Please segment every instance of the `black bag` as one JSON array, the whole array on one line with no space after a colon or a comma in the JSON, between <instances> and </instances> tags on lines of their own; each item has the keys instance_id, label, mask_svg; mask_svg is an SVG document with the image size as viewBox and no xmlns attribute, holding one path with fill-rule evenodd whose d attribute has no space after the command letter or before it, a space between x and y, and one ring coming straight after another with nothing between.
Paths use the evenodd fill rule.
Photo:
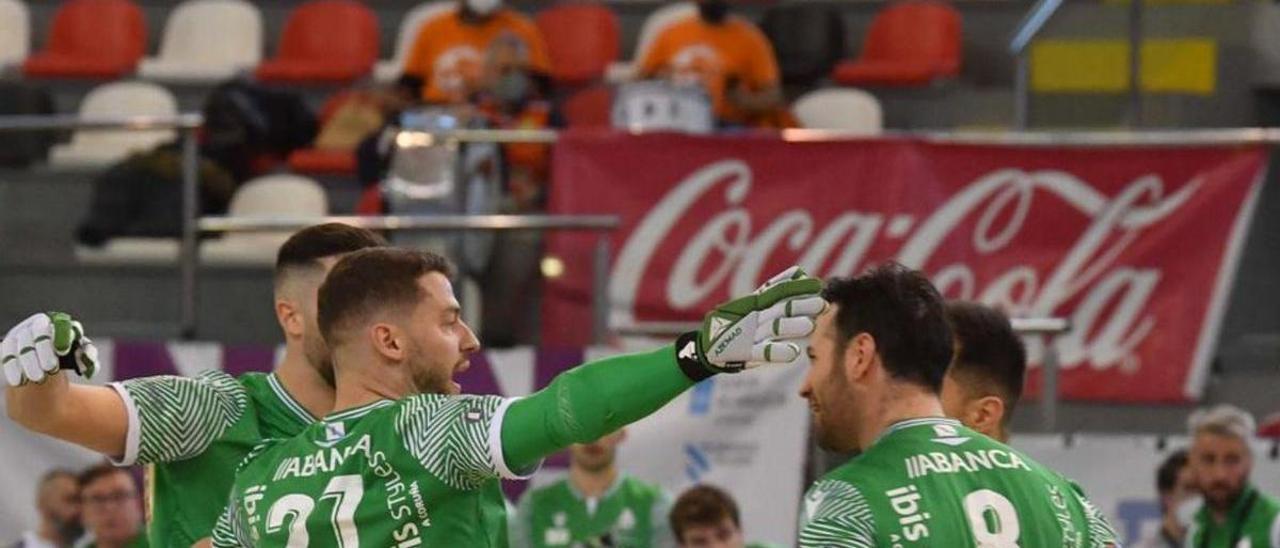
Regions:
<instances>
[{"instance_id":1,"label":"black bag","mask_svg":"<svg viewBox=\"0 0 1280 548\"><path fill-rule=\"evenodd\" d=\"M49 150L58 138L56 132L49 130L0 132L0 166L11 168L24 168L46 158ZM53 97L46 88L20 82L0 82L0 115L49 115L55 112Z\"/></svg>"},{"instance_id":2,"label":"black bag","mask_svg":"<svg viewBox=\"0 0 1280 548\"><path fill-rule=\"evenodd\" d=\"M760 27L775 49L783 83L790 85L810 85L826 77L838 61L845 55L846 41L844 24L839 11L832 7L799 3L772 5L766 12Z\"/></svg>"},{"instance_id":3,"label":"black bag","mask_svg":"<svg viewBox=\"0 0 1280 548\"><path fill-rule=\"evenodd\" d=\"M315 138L318 128L317 118L300 95L294 92L270 89L242 79L238 79L221 84L210 93L203 110L205 122L202 150L204 155L223 166L240 183L256 175L252 171L255 159L264 155L272 155L284 158L292 151L309 145Z\"/></svg>"}]
</instances>

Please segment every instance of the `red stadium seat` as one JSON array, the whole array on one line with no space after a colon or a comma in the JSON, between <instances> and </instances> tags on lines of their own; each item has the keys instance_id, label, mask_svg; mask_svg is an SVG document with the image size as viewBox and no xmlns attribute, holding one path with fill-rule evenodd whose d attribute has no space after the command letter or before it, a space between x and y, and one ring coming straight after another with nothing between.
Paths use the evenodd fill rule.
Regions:
<instances>
[{"instance_id":1,"label":"red stadium seat","mask_svg":"<svg viewBox=\"0 0 1280 548\"><path fill-rule=\"evenodd\" d=\"M608 7L594 3L570 3L553 6L537 14L536 23L546 42L551 62L553 79L563 84L573 85L591 82L601 77L610 63L617 60L619 53L619 26L616 16Z\"/></svg>"},{"instance_id":2,"label":"red stadium seat","mask_svg":"<svg viewBox=\"0 0 1280 548\"><path fill-rule=\"evenodd\" d=\"M145 51L147 36L146 23L141 9L130 0L72 0L58 7L44 49L28 57L23 66L23 71L27 76L38 77L88 78L116 78L133 72Z\"/></svg>"},{"instance_id":3,"label":"red stadium seat","mask_svg":"<svg viewBox=\"0 0 1280 548\"><path fill-rule=\"evenodd\" d=\"M1273 438L1280 439L1280 411L1265 418L1259 426L1258 432L1258 436L1268 438Z\"/></svg>"},{"instance_id":4,"label":"red stadium seat","mask_svg":"<svg viewBox=\"0 0 1280 548\"><path fill-rule=\"evenodd\" d=\"M356 159L354 150L338 150L315 148L307 148L293 151L287 159L287 163L292 171L302 173L321 175L341 175L354 174L356 170ZM319 116L319 124L322 128L344 103L354 95L352 91L339 91L328 98L322 106Z\"/></svg>"},{"instance_id":5,"label":"red stadium seat","mask_svg":"<svg viewBox=\"0 0 1280 548\"><path fill-rule=\"evenodd\" d=\"M378 55L379 33L376 17L367 7L353 0L312 0L296 8L288 17L275 58L264 61L257 69L255 75L261 81L301 83L305 82L338 83L351 81L369 73Z\"/></svg>"},{"instance_id":6,"label":"red stadium seat","mask_svg":"<svg viewBox=\"0 0 1280 548\"><path fill-rule=\"evenodd\" d=\"M572 128L609 128L611 124L611 111L613 96L613 92L611 88L605 85L598 85L576 92L564 102L562 109L567 125Z\"/></svg>"},{"instance_id":7,"label":"red stadium seat","mask_svg":"<svg viewBox=\"0 0 1280 548\"><path fill-rule=\"evenodd\" d=\"M961 19L959 13L947 3L934 0L910 0L890 6L877 15L864 42L860 56L856 60L843 62L835 67L832 76L837 83L853 86L915 86L926 85L938 79L958 76L961 63Z\"/></svg>"}]
</instances>

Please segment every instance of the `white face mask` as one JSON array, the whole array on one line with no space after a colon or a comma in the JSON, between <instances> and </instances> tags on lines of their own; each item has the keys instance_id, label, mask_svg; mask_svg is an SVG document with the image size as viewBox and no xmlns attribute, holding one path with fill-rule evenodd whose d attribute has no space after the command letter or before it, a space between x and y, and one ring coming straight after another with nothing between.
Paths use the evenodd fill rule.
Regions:
<instances>
[{"instance_id":1,"label":"white face mask","mask_svg":"<svg viewBox=\"0 0 1280 548\"><path fill-rule=\"evenodd\" d=\"M1178 503L1175 507L1174 514L1178 524L1185 528L1190 526L1194 521L1195 515L1203 505L1203 498L1199 496L1193 496Z\"/></svg>"},{"instance_id":2,"label":"white face mask","mask_svg":"<svg viewBox=\"0 0 1280 548\"><path fill-rule=\"evenodd\" d=\"M479 15L488 15L498 9L501 4L501 0L466 0L466 6L473 12Z\"/></svg>"}]
</instances>

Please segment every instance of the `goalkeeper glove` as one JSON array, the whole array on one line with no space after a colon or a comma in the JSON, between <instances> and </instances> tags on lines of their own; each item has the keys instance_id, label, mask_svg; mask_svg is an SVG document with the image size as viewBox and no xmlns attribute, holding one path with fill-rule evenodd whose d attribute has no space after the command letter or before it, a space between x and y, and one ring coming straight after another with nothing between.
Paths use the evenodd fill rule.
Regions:
<instances>
[{"instance_id":1,"label":"goalkeeper glove","mask_svg":"<svg viewBox=\"0 0 1280 548\"><path fill-rule=\"evenodd\" d=\"M11 329L0 344L0 363L9 386L19 386L29 383L39 383L56 374L62 369L70 369L86 379L91 378L96 371L98 362L97 351L92 342L84 333L82 325L66 313L37 313Z\"/></svg>"},{"instance_id":2,"label":"goalkeeper glove","mask_svg":"<svg viewBox=\"0 0 1280 548\"><path fill-rule=\"evenodd\" d=\"M826 303L819 295L822 287L822 281L807 275L802 269L793 266L769 280L750 295L722 304L706 315L700 329L682 335L676 342L677 356L681 369L695 382L721 372L733 373L764 364L791 364L803 354L808 335L814 331L816 317L825 309Z\"/></svg>"}]
</instances>

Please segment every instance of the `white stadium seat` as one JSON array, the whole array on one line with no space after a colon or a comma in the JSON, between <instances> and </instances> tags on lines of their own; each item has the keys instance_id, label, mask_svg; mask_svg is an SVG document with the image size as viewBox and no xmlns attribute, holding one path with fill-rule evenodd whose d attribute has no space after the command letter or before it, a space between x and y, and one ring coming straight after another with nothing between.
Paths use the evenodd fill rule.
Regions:
<instances>
[{"instance_id":1,"label":"white stadium seat","mask_svg":"<svg viewBox=\"0 0 1280 548\"><path fill-rule=\"evenodd\" d=\"M395 51L392 59L380 61L375 65L373 75L375 80L382 82L391 82L400 76L419 32L423 24L435 17L447 14L456 6L455 2L445 0L421 4L408 11L403 17L400 28Z\"/></svg>"},{"instance_id":2,"label":"white stadium seat","mask_svg":"<svg viewBox=\"0 0 1280 548\"><path fill-rule=\"evenodd\" d=\"M812 91L800 97L793 106L793 112L804 129L819 129L840 130L871 135L879 134L883 127L882 111L878 100L867 92L850 88L831 88Z\"/></svg>"},{"instance_id":3,"label":"white stadium seat","mask_svg":"<svg viewBox=\"0 0 1280 548\"><path fill-rule=\"evenodd\" d=\"M28 56L30 49L30 17L28 7L21 0L0 0L0 68L21 63Z\"/></svg>"},{"instance_id":4,"label":"white stadium seat","mask_svg":"<svg viewBox=\"0 0 1280 548\"><path fill-rule=\"evenodd\" d=\"M623 61L612 63L606 71L606 80L616 83L630 80L636 77L636 63L641 59L661 31L686 18L698 16L698 10L695 2L679 2L666 5L654 10L645 20L640 30L635 51L633 53L631 61Z\"/></svg>"},{"instance_id":5,"label":"white stadium seat","mask_svg":"<svg viewBox=\"0 0 1280 548\"><path fill-rule=\"evenodd\" d=\"M168 18L158 55L143 60L139 68L139 75L149 79L188 82L215 82L231 78L241 71L250 69L261 62L263 47L263 18L257 7L243 0L188 0L177 7Z\"/></svg>"},{"instance_id":6,"label":"white stadium seat","mask_svg":"<svg viewBox=\"0 0 1280 548\"><path fill-rule=\"evenodd\" d=\"M148 150L175 137L176 133L172 130L127 131L123 130L77 130L73 135L70 143L56 146L51 150L50 164L59 167L101 167L122 159L132 152ZM177 101L171 92L153 83L131 81L104 84L94 88L85 97L80 105L79 116L83 118L94 118L132 116L173 117L178 114Z\"/></svg>"}]
</instances>

